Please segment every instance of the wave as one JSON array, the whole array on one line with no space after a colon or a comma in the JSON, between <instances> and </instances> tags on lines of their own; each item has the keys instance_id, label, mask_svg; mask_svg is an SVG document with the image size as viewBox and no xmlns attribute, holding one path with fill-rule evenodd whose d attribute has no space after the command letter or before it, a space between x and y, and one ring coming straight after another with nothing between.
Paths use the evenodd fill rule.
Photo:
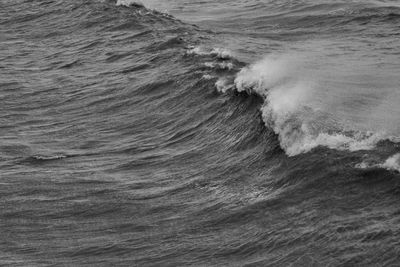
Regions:
<instances>
[{"instance_id":1,"label":"wave","mask_svg":"<svg viewBox=\"0 0 400 267\"><path fill-rule=\"evenodd\" d=\"M366 161L364 161L356 165L355 167L361 169L381 168L385 169L389 171L395 171L400 172L400 152L389 157L382 163L377 163Z\"/></svg>"},{"instance_id":2,"label":"wave","mask_svg":"<svg viewBox=\"0 0 400 267\"><path fill-rule=\"evenodd\" d=\"M400 172L400 153L398 153L388 158L384 163L380 164L380 166L388 170L394 170Z\"/></svg>"},{"instance_id":3,"label":"wave","mask_svg":"<svg viewBox=\"0 0 400 267\"><path fill-rule=\"evenodd\" d=\"M133 0L117 0L116 5L119 6L124 6L128 7L133 6L137 6L144 7L144 5L141 1Z\"/></svg>"},{"instance_id":4,"label":"wave","mask_svg":"<svg viewBox=\"0 0 400 267\"><path fill-rule=\"evenodd\" d=\"M50 154L43 153L39 154L35 154L18 159L18 162L22 164L35 165L39 165L48 163L65 159L71 157L75 156L73 155L61 154Z\"/></svg>"},{"instance_id":5,"label":"wave","mask_svg":"<svg viewBox=\"0 0 400 267\"><path fill-rule=\"evenodd\" d=\"M55 154L57 155L35 155L31 156L32 159L39 160L47 161L51 160L55 160L67 158L67 155L59 154Z\"/></svg>"},{"instance_id":6,"label":"wave","mask_svg":"<svg viewBox=\"0 0 400 267\"><path fill-rule=\"evenodd\" d=\"M312 103L320 85L305 62L306 58L288 54L286 55L275 55L267 56L262 60L241 69L232 80L222 76L215 84L218 91L224 93L233 90L261 96L265 100L261 110L264 123L274 131L278 136L281 148L285 151L288 156L294 156L308 152L320 145L332 149L353 151L373 149L379 141L390 138L386 133L380 132L364 131L356 129L347 129L340 121L324 110L313 107Z\"/></svg>"},{"instance_id":7,"label":"wave","mask_svg":"<svg viewBox=\"0 0 400 267\"><path fill-rule=\"evenodd\" d=\"M187 55L213 56L219 59L228 59L233 58L233 55L231 51L227 49L219 48L214 48L210 50L200 46L189 46L187 51L186 52Z\"/></svg>"},{"instance_id":8,"label":"wave","mask_svg":"<svg viewBox=\"0 0 400 267\"><path fill-rule=\"evenodd\" d=\"M26 164L44 164L44 163L56 161L65 159L71 157L75 156L73 155L58 153L48 153L50 154L45 153L41 153L39 154L34 154L29 156L22 159L21 158L21 163Z\"/></svg>"},{"instance_id":9,"label":"wave","mask_svg":"<svg viewBox=\"0 0 400 267\"><path fill-rule=\"evenodd\" d=\"M217 89L220 93L225 93L230 90L234 88L234 85L226 78L220 78L216 81L215 85Z\"/></svg>"},{"instance_id":10,"label":"wave","mask_svg":"<svg viewBox=\"0 0 400 267\"><path fill-rule=\"evenodd\" d=\"M232 70L234 67L233 63L229 62L220 62L222 63L214 62L208 62L204 63L204 66L208 68L214 69L218 69L225 70L223 69Z\"/></svg>"}]
</instances>

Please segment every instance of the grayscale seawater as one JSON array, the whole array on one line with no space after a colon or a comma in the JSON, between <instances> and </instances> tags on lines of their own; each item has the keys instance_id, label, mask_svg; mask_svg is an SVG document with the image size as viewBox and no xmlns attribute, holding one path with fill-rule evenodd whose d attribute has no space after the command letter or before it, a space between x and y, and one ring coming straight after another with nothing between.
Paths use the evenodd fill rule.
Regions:
<instances>
[{"instance_id":1,"label":"grayscale seawater","mask_svg":"<svg viewBox=\"0 0 400 267\"><path fill-rule=\"evenodd\" d=\"M118 1L96 0L0 0L0 265L9 266L400 266L400 5L398 1L370 0L361 1L293 0L169 0Z\"/></svg>"}]
</instances>

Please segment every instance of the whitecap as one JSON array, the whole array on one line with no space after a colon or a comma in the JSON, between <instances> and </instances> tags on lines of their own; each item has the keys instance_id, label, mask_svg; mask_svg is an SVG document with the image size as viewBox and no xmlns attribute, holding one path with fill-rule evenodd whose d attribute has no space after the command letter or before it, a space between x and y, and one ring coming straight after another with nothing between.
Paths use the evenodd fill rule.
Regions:
<instances>
[{"instance_id":1,"label":"whitecap","mask_svg":"<svg viewBox=\"0 0 400 267\"><path fill-rule=\"evenodd\" d=\"M142 2L137 0L117 0L116 5L119 6L125 6L127 7L135 5L142 6L144 6Z\"/></svg>"}]
</instances>

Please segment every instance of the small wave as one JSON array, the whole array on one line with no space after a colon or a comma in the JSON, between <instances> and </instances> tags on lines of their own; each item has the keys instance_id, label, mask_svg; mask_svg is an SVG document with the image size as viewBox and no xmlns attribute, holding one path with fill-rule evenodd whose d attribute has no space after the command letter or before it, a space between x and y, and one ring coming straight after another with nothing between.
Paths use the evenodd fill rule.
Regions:
<instances>
[{"instance_id":1,"label":"small wave","mask_svg":"<svg viewBox=\"0 0 400 267\"><path fill-rule=\"evenodd\" d=\"M124 6L128 7L133 6L137 6L144 7L144 5L141 1L133 0L117 0L116 5L119 6Z\"/></svg>"},{"instance_id":2,"label":"small wave","mask_svg":"<svg viewBox=\"0 0 400 267\"><path fill-rule=\"evenodd\" d=\"M231 51L221 48L206 49L200 46L189 46L186 52L187 55L191 55L208 56L212 56L217 58L223 60L229 59L233 57Z\"/></svg>"},{"instance_id":3,"label":"small wave","mask_svg":"<svg viewBox=\"0 0 400 267\"><path fill-rule=\"evenodd\" d=\"M213 69L230 70L232 70L234 68L234 64L230 62L207 62L203 64L207 67Z\"/></svg>"},{"instance_id":4,"label":"small wave","mask_svg":"<svg viewBox=\"0 0 400 267\"><path fill-rule=\"evenodd\" d=\"M206 80L210 80L216 77L213 76L208 74L206 74L201 77Z\"/></svg>"},{"instance_id":5,"label":"small wave","mask_svg":"<svg viewBox=\"0 0 400 267\"><path fill-rule=\"evenodd\" d=\"M228 79L224 78L219 78L215 84L216 87L218 92L225 93L230 90L234 88L234 86Z\"/></svg>"},{"instance_id":6,"label":"small wave","mask_svg":"<svg viewBox=\"0 0 400 267\"><path fill-rule=\"evenodd\" d=\"M67 158L67 155L59 154L55 155L35 155L31 156L32 159L39 160L47 161L52 160L56 160L60 159Z\"/></svg>"},{"instance_id":7,"label":"small wave","mask_svg":"<svg viewBox=\"0 0 400 267\"><path fill-rule=\"evenodd\" d=\"M370 168L371 165L368 163L364 161L363 162L356 164L354 167L358 169L365 169Z\"/></svg>"},{"instance_id":8,"label":"small wave","mask_svg":"<svg viewBox=\"0 0 400 267\"><path fill-rule=\"evenodd\" d=\"M228 50L221 48L214 48L210 53L210 54L215 56L221 59L228 59L232 58L232 53Z\"/></svg>"},{"instance_id":9,"label":"small wave","mask_svg":"<svg viewBox=\"0 0 400 267\"><path fill-rule=\"evenodd\" d=\"M368 161L364 161L355 165L355 168L362 169L381 168L385 169L389 171L395 171L400 172L400 153L396 153L398 154L393 155L386 159L383 163L379 163Z\"/></svg>"},{"instance_id":10,"label":"small wave","mask_svg":"<svg viewBox=\"0 0 400 267\"><path fill-rule=\"evenodd\" d=\"M388 158L384 163L380 164L380 167L384 168L388 170L393 170L399 172L400 172L400 153L398 153Z\"/></svg>"},{"instance_id":11,"label":"small wave","mask_svg":"<svg viewBox=\"0 0 400 267\"><path fill-rule=\"evenodd\" d=\"M201 47L189 46L186 52L187 55L209 55L209 53L203 50Z\"/></svg>"},{"instance_id":12,"label":"small wave","mask_svg":"<svg viewBox=\"0 0 400 267\"><path fill-rule=\"evenodd\" d=\"M70 157L74 156L72 155L65 154L59 153L54 153L56 154L51 153L47 154L48 153L42 153L40 154L35 154L21 159L21 163L28 164L34 164L32 165L47 163L45 162L50 162L64 159Z\"/></svg>"}]
</instances>

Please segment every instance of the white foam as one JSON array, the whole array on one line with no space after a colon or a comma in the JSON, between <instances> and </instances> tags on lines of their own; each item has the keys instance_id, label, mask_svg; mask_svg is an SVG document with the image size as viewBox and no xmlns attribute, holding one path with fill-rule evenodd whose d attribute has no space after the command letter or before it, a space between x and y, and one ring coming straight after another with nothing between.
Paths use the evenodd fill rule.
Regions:
<instances>
[{"instance_id":1,"label":"white foam","mask_svg":"<svg viewBox=\"0 0 400 267\"><path fill-rule=\"evenodd\" d=\"M201 77L206 80L210 80L216 77L213 76L208 74L206 74Z\"/></svg>"},{"instance_id":2,"label":"white foam","mask_svg":"<svg viewBox=\"0 0 400 267\"><path fill-rule=\"evenodd\" d=\"M224 69L231 70L235 67L234 66L233 63L229 62L207 62L203 64L209 68L215 69L219 69L226 70Z\"/></svg>"},{"instance_id":3,"label":"white foam","mask_svg":"<svg viewBox=\"0 0 400 267\"><path fill-rule=\"evenodd\" d=\"M400 153L399 153L390 157L382 164L380 164L380 167L384 168L388 170L392 170L400 172Z\"/></svg>"},{"instance_id":4,"label":"white foam","mask_svg":"<svg viewBox=\"0 0 400 267\"><path fill-rule=\"evenodd\" d=\"M390 171L396 171L400 172L400 153L397 153L397 154L390 156L385 162L381 163L372 162L364 161L355 165L355 167L360 169L379 168L383 168Z\"/></svg>"},{"instance_id":5,"label":"white foam","mask_svg":"<svg viewBox=\"0 0 400 267\"><path fill-rule=\"evenodd\" d=\"M189 46L186 52L186 54L191 55L207 55L208 53L204 51L202 47L196 46L198 47L194 46Z\"/></svg>"},{"instance_id":6,"label":"white foam","mask_svg":"<svg viewBox=\"0 0 400 267\"><path fill-rule=\"evenodd\" d=\"M232 55L231 51L228 50L223 48L215 48L209 53L212 55L216 56L221 59L228 59L232 57Z\"/></svg>"},{"instance_id":7,"label":"white foam","mask_svg":"<svg viewBox=\"0 0 400 267\"><path fill-rule=\"evenodd\" d=\"M200 55L202 56L207 55L217 57L217 58L225 60L230 58L232 57L232 53L228 50L221 48L214 48L210 50L200 46L189 46L187 52L186 50L186 54L191 55Z\"/></svg>"},{"instance_id":8,"label":"white foam","mask_svg":"<svg viewBox=\"0 0 400 267\"><path fill-rule=\"evenodd\" d=\"M354 151L361 150L367 150L372 149L383 137L379 134L355 132L346 133L328 131L322 121L316 125L314 119L316 119L312 111L304 111L304 107L302 104L302 98L307 98L300 94L295 87L286 94L281 94L277 97L274 93L268 94L266 102L262 108L262 116L265 123L270 126L279 137L280 145L285 151L287 155L292 156L307 152L319 146L324 146L333 149Z\"/></svg>"},{"instance_id":9,"label":"white foam","mask_svg":"<svg viewBox=\"0 0 400 267\"><path fill-rule=\"evenodd\" d=\"M219 78L215 84L215 85L218 91L222 93L226 93L229 89L230 90L234 88L234 85L231 83L225 78Z\"/></svg>"},{"instance_id":10,"label":"white foam","mask_svg":"<svg viewBox=\"0 0 400 267\"><path fill-rule=\"evenodd\" d=\"M117 0L117 1L116 5L119 6L126 6L128 7L133 5L137 5L144 6L142 2L137 0Z\"/></svg>"},{"instance_id":11,"label":"white foam","mask_svg":"<svg viewBox=\"0 0 400 267\"><path fill-rule=\"evenodd\" d=\"M364 161L355 165L355 168L362 169L366 169L371 167L373 165L368 164L368 163Z\"/></svg>"},{"instance_id":12,"label":"white foam","mask_svg":"<svg viewBox=\"0 0 400 267\"><path fill-rule=\"evenodd\" d=\"M40 160L49 160L62 159L67 157L66 155L60 154L56 154L54 155L34 155L33 158Z\"/></svg>"},{"instance_id":13,"label":"white foam","mask_svg":"<svg viewBox=\"0 0 400 267\"><path fill-rule=\"evenodd\" d=\"M316 136L310 135L304 132L299 133L291 134L285 138L281 141L281 145L283 145L286 151L289 156L294 156L299 154L308 152L314 148L320 146L324 146L332 149L353 151L366 150L372 150L380 139L377 135L373 135L369 137L361 138L359 139L353 136L347 136L343 134L337 133L336 134L320 133Z\"/></svg>"}]
</instances>

